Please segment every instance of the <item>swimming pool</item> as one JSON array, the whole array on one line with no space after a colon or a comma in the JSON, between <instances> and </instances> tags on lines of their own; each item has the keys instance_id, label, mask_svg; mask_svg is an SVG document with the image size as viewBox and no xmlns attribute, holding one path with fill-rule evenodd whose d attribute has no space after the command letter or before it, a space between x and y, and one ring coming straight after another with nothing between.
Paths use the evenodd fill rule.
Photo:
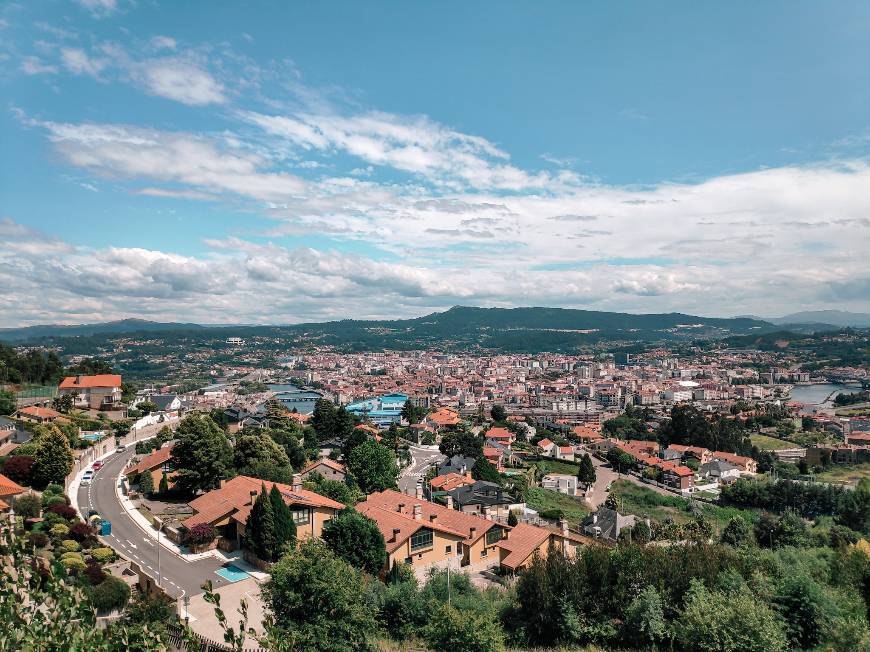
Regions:
<instances>
[{"instance_id":1,"label":"swimming pool","mask_svg":"<svg viewBox=\"0 0 870 652\"><path fill-rule=\"evenodd\" d=\"M249 573L232 564L226 564L215 572L217 574L230 582L236 582L251 577Z\"/></svg>"},{"instance_id":2,"label":"swimming pool","mask_svg":"<svg viewBox=\"0 0 870 652\"><path fill-rule=\"evenodd\" d=\"M89 433L80 435L81 438L92 442L98 442L106 436L105 433Z\"/></svg>"}]
</instances>

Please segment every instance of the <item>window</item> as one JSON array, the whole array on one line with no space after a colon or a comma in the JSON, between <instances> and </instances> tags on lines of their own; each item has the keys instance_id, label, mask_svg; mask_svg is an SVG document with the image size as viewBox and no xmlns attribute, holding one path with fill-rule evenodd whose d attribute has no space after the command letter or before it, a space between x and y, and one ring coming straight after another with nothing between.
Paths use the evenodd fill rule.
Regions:
<instances>
[{"instance_id":1,"label":"window","mask_svg":"<svg viewBox=\"0 0 870 652\"><path fill-rule=\"evenodd\" d=\"M486 557L488 554L488 550L487 548L483 548L480 554L481 557Z\"/></svg>"},{"instance_id":2,"label":"window","mask_svg":"<svg viewBox=\"0 0 870 652\"><path fill-rule=\"evenodd\" d=\"M423 528L414 533L411 538L411 551L431 547L433 543L433 533L431 529Z\"/></svg>"},{"instance_id":3,"label":"window","mask_svg":"<svg viewBox=\"0 0 870 652\"><path fill-rule=\"evenodd\" d=\"M503 528L499 527L492 527L486 534L486 545L493 545L500 541L503 537Z\"/></svg>"},{"instance_id":4,"label":"window","mask_svg":"<svg viewBox=\"0 0 870 652\"><path fill-rule=\"evenodd\" d=\"M413 559L412 557L408 557L405 559L405 563L409 565L412 565L413 563Z\"/></svg>"},{"instance_id":5,"label":"window","mask_svg":"<svg viewBox=\"0 0 870 652\"><path fill-rule=\"evenodd\" d=\"M461 542L457 542L457 554L462 554L463 552L463 545Z\"/></svg>"},{"instance_id":6,"label":"window","mask_svg":"<svg viewBox=\"0 0 870 652\"><path fill-rule=\"evenodd\" d=\"M452 547L451 545L447 545L445 548L445 554L451 554L452 552Z\"/></svg>"},{"instance_id":7,"label":"window","mask_svg":"<svg viewBox=\"0 0 870 652\"><path fill-rule=\"evenodd\" d=\"M292 510L292 515L294 523L298 525L304 524L308 524L310 521L310 513L308 508L304 508L302 509L296 509Z\"/></svg>"}]
</instances>

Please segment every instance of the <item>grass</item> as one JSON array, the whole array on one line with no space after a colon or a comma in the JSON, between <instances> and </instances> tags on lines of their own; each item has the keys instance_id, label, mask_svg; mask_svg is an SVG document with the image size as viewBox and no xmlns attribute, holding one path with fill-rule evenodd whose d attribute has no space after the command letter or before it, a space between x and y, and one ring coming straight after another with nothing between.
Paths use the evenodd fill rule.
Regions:
<instances>
[{"instance_id":1,"label":"grass","mask_svg":"<svg viewBox=\"0 0 870 652\"><path fill-rule=\"evenodd\" d=\"M760 434L753 434L749 436L752 444L757 446L761 450L778 450L796 447L796 444L776 438Z\"/></svg>"},{"instance_id":2,"label":"grass","mask_svg":"<svg viewBox=\"0 0 870 652\"><path fill-rule=\"evenodd\" d=\"M562 510L569 521L577 521L583 518L590 513L589 508L579 499L547 489L538 487L528 489L526 500L526 504L531 508L539 512L546 510L555 509Z\"/></svg>"},{"instance_id":3,"label":"grass","mask_svg":"<svg viewBox=\"0 0 870 652\"><path fill-rule=\"evenodd\" d=\"M140 506L136 509L153 525L155 521L154 517L151 512L145 506Z\"/></svg>"},{"instance_id":4,"label":"grass","mask_svg":"<svg viewBox=\"0 0 870 652\"><path fill-rule=\"evenodd\" d=\"M534 463L541 470L543 474L548 474L552 473L557 474L563 474L575 476L578 474L579 464L556 460L541 460Z\"/></svg>"},{"instance_id":5,"label":"grass","mask_svg":"<svg viewBox=\"0 0 870 652\"><path fill-rule=\"evenodd\" d=\"M844 482L852 484L857 484L862 478L870 478L870 463L863 463L855 465L834 465L830 466L824 471L814 476L818 481L831 482Z\"/></svg>"},{"instance_id":6,"label":"grass","mask_svg":"<svg viewBox=\"0 0 870 652\"><path fill-rule=\"evenodd\" d=\"M670 517L675 523L687 523L695 518L690 510L690 501L681 497L661 494L627 480L619 480L613 485L612 493L616 493L622 500L622 512L650 518L660 522ZM758 517L755 511L715 505L699 501L696 506L702 515L718 530L724 528L731 519L736 516L753 523Z\"/></svg>"}]
</instances>

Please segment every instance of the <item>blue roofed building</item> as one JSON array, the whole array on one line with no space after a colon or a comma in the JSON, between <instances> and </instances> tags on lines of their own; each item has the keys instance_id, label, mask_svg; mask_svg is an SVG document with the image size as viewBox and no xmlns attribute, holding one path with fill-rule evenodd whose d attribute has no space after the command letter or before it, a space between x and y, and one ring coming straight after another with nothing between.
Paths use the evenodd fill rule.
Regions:
<instances>
[{"instance_id":1,"label":"blue roofed building","mask_svg":"<svg viewBox=\"0 0 870 652\"><path fill-rule=\"evenodd\" d=\"M362 418L367 418L380 427L387 427L392 423L398 423L401 419L401 411L408 398L405 394L394 393L354 402L345 406L347 411Z\"/></svg>"}]
</instances>

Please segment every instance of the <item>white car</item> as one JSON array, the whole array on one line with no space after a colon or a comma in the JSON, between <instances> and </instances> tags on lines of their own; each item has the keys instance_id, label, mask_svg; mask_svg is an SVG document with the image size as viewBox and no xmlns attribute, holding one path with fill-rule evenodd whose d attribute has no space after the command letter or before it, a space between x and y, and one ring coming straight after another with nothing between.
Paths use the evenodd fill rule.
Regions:
<instances>
[{"instance_id":1,"label":"white car","mask_svg":"<svg viewBox=\"0 0 870 652\"><path fill-rule=\"evenodd\" d=\"M89 470L85 471L82 477L80 484L82 486L89 485L93 477L93 471L89 469Z\"/></svg>"}]
</instances>

